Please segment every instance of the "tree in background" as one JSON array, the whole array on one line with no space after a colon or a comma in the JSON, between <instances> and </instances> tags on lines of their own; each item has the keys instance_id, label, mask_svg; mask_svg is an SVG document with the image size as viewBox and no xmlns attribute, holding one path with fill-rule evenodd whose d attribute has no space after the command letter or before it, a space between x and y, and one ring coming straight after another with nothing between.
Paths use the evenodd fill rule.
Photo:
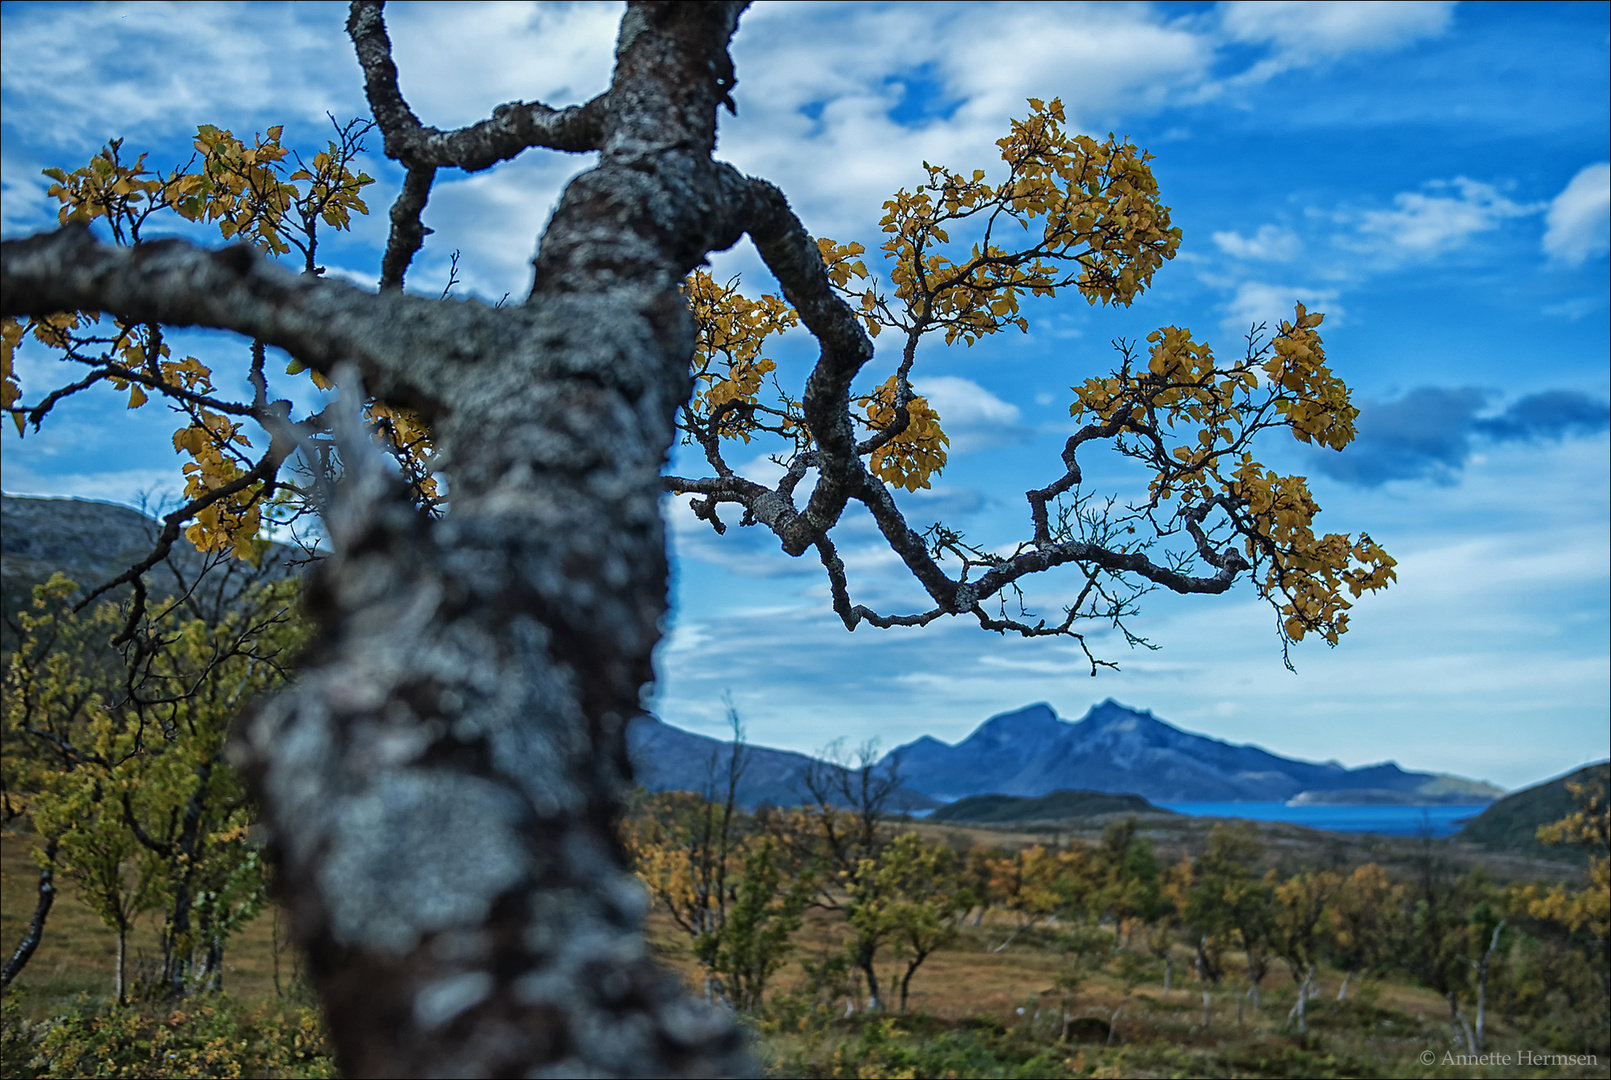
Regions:
<instances>
[{"instance_id":1,"label":"tree in background","mask_svg":"<svg viewBox=\"0 0 1611 1080\"><path fill-rule=\"evenodd\" d=\"M1182 920L1189 930L1196 954L1194 967L1203 987L1204 1028L1209 1025L1211 994L1225 975L1224 954L1235 934L1235 904L1245 891L1252 874L1252 865L1263 853L1264 845L1257 826L1248 822L1235 825L1217 824L1210 830L1205 853L1189 866L1189 877L1182 873L1185 901Z\"/></svg>"},{"instance_id":2,"label":"tree in background","mask_svg":"<svg viewBox=\"0 0 1611 1080\"><path fill-rule=\"evenodd\" d=\"M1473 891L1475 895L1467 919L1467 954L1460 959L1468 965L1475 987L1475 1025L1468 1033L1468 1044L1473 1054L1483 1054L1486 1038L1486 1020L1490 979L1505 959L1507 953L1501 949L1509 919L1501 916L1495 903L1500 900L1497 891L1481 882Z\"/></svg>"},{"instance_id":3,"label":"tree in background","mask_svg":"<svg viewBox=\"0 0 1611 1080\"><path fill-rule=\"evenodd\" d=\"M912 529L891 492L926 485L945 462L942 421L910 385L920 341L963 343L1027 323L1021 300L1072 291L1092 303L1129 304L1181 243L1140 148L1067 132L1060 103L1037 101L1000 141L1000 179L937 167L886 205L882 264L866 265L862 245L812 238L777 189L713 160L718 107L732 107L735 73L727 49L743 4L632 3L624 15L610 90L580 106L509 103L478 124L448 133L422 124L402 98L379 3L356 0L348 23L385 153L406 169L375 294L319 275L316 232L361 212L365 177L350 170L360 124L290 170L277 127L249 144L215 128L197 129L201 169L156 175L114 145L85 171L56 175L63 229L3 245L3 408L37 424L63 395L100 382L184 411L189 502L165 519L164 543L190 530L201 547L239 549L280 495L321 501L331 552L308 592L321 632L300 680L252 712L232 750L260 794L298 939L309 954L343 1068L353 1075L586 1071L608 1074L744 1072L739 1034L722 1019L699 1020L647 959L625 858L611 827L625 786L625 725L637 713L666 610L667 565L659 496L681 491L718 531L724 505L769 528L790 555L816 550L845 625L918 625L960 614L993 631L1076 637L1086 620L1121 623L1145 589L1221 594L1245 577L1277 609L1283 646L1312 633L1336 644L1352 598L1391 582L1394 563L1367 535L1319 534L1306 481L1262 467L1251 444L1271 428L1337 450L1353 439L1356 410L1326 363L1317 314L1302 309L1228 363L1173 325L1121 350L1117 370L1079 381L1071 411L1080 422L1048 484L1028 494L1025 538L1007 554L976 548L953 528ZM533 147L600 154L565 190L539 246L531 295L507 307L405 295L402 280L426 233L419 220L440 169L483 170ZM855 603L831 534L852 501L862 505L929 597L924 610L890 616ZM196 325L240 334L249 398L232 400L201 364L165 352L164 327ZM751 344L795 317L822 347L806 383L769 404L758 396L768 358ZM747 235L781 287L780 302L739 300L690 273ZM1146 500L1125 509L1082 491L1079 452L1106 442L1150 475ZM299 418L268 390L267 348L343 390L344 404ZM770 488L739 476L723 460L722 441L766 436L787 447L784 475ZM26 337L81 367L27 404L11 353ZM1061 566L1077 577L1076 599L1058 616L1031 616L1018 601L1026 581ZM148 239L147 217L166 212L220 224L229 248ZM659 475L678 432L704 449L709 476ZM858 386L882 332L896 341L894 372L875 386ZM268 432L267 445L247 446L249 419ZM281 468L299 448L309 479Z\"/></svg>"},{"instance_id":4,"label":"tree in background","mask_svg":"<svg viewBox=\"0 0 1611 1080\"><path fill-rule=\"evenodd\" d=\"M1063 851L1050 851L1038 843L1016 851L1003 854L992 860L991 896L996 905L1011 913L1014 924L1013 932L992 951L1001 952L1022 934L1061 913L1072 916L1086 897L1090 884L1083 876L1070 873L1074 868L1085 869L1086 857L1082 846Z\"/></svg>"},{"instance_id":5,"label":"tree in background","mask_svg":"<svg viewBox=\"0 0 1611 1080\"><path fill-rule=\"evenodd\" d=\"M703 791L680 791L654 795L643 793L625 820L627 848L638 876L689 939L694 955L705 970L705 996L727 998L716 969L726 929L729 906L736 900L744 859L738 790L750 758L738 712L729 704L728 717L733 735L724 755L720 749L712 749Z\"/></svg>"},{"instance_id":6,"label":"tree in background","mask_svg":"<svg viewBox=\"0 0 1611 1080\"><path fill-rule=\"evenodd\" d=\"M991 885L993 874L993 860L1003 854L997 849L993 849L981 844L976 844L966 852L960 875L961 896L965 905L960 917L972 914L972 925L980 925L994 901Z\"/></svg>"},{"instance_id":7,"label":"tree in background","mask_svg":"<svg viewBox=\"0 0 1611 1080\"><path fill-rule=\"evenodd\" d=\"M794 816L790 833L805 842L800 855L820 868L815 906L844 913L850 935L847 945L852 964L866 982L868 1011L879 1011L885 1001L876 969L876 956L894 930L882 912L890 898L884 888L891 883L877 875L892 836L884 817L900 789L900 777L897 765L879 766L876 743L868 742L859 747L853 759L845 753L842 743L835 743L809 764L801 779L807 801Z\"/></svg>"},{"instance_id":8,"label":"tree in background","mask_svg":"<svg viewBox=\"0 0 1611 1080\"><path fill-rule=\"evenodd\" d=\"M1095 868L1100 879L1089 900L1089 905L1099 918L1112 919L1115 929L1115 949L1122 949L1128 944L1136 926L1151 923L1157 918L1161 901L1161 872L1156 855L1147 841L1136 837L1137 822L1131 817L1105 827L1101 841L1094 853Z\"/></svg>"},{"instance_id":9,"label":"tree in background","mask_svg":"<svg viewBox=\"0 0 1611 1080\"><path fill-rule=\"evenodd\" d=\"M162 967L145 992L173 999L220 983L225 941L259 909L266 885L260 852L245 841L253 811L241 780L222 760L226 730L247 697L279 686L304 635L294 611L295 582L242 580L223 606L190 603L196 594L164 601L161 610L139 620L132 664L108 643L129 621L130 611L105 601L78 615L71 608L78 586L59 575L35 590L34 610L19 614L21 641L6 676L6 783L30 802L33 826L46 840L56 870L79 886L80 896L116 935L115 997L122 1004L129 989L126 939L136 916L152 907L162 912Z\"/></svg>"},{"instance_id":10,"label":"tree in background","mask_svg":"<svg viewBox=\"0 0 1611 1080\"><path fill-rule=\"evenodd\" d=\"M1189 855L1178 863L1164 869L1160 878L1160 904L1147 928L1147 947L1149 952L1164 964L1164 994L1170 993L1172 988L1174 932L1189 909L1193 867Z\"/></svg>"},{"instance_id":11,"label":"tree in background","mask_svg":"<svg viewBox=\"0 0 1611 1080\"><path fill-rule=\"evenodd\" d=\"M729 704L728 716L734 737L725 752L713 749L702 792L639 793L623 822L624 838L635 869L654 899L689 938L693 955L704 969L705 995L750 1010L760 1003L767 982L790 953L789 936L801 924L801 914L815 886L809 867L789 868L776 842L761 830L739 804L737 794L750 757L738 712Z\"/></svg>"},{"instance_id":12,"label":"tree in background","mask_svg":"<svg viewBox=\"0 0 1611 1080\"><path fill-rule=\"evenodd\" d=\"M118 1002L125 1000L126 937L134 917L148 905L149 893L128 871L139 845L124 824L115 798L109 806L92 785L92 798L55 814L54 787L67 786L82 791L82 785L61 783L78 766L89 764L79 746L94 738L93 729L106 727L102 696L114 694L124 680L115 652L105 647L105 641L123 625L118 611L107 603L78 618L66 608L76 586L60 574L34 589L31 609L17 612L17 652L7 657L0 773L8 819L27 815L42 843L32 852L40 872L37 904L30 925L3 970L6 986L25 968L42 939L57 893L56 873L77 885L89 906L118 937L113 981ZM74 831L63 860L63 831Z\"/></svg>"},{"instance_id":13,"label":"tree in background","mask_svg":"<svg viewBox=\"0 0 1611 1080\"><path fill-rule=\"evenodd\" d=\"M1564 819L1539 828L1538 838L1548 844L1568 844L1585 848L1589 855L1589 883L1580 890L1561 883L1551 887L1535 885L1512 889L1505 904L1512 917L1523 921L1535 936L1523 961L1531 971L1527 1008L1578 1017L1586 1011L1577 1002L1589 997L1595 999L1594 1018L1588 1029L1599 1039L1611 1030L1611 765L1596 765L1588 778L1568 785L1576 806ZM1556 1004L1565 996L1564 1008Z\"/></svg>"},{"instance_id":14,"label":"tree in background","mask_svg":"<svg viewBox=\"0 0 1611 1080\"><path fill-rule=\"evenodd\" d=\"M1456 879L1444 861L1435 853L1430 836L1425 836L1416 863L1414 880L1404 894L1407 910L1397 924L1403 936L1396 945L1405 967L1423 984L1448 1002L1450 1023L1463 1036L1470 1030L1459 1004L1459 995L1465 976L1461 960L1467 941L1467 899L1464 881Z\"/></svg>"},{"instance_id":15,"label":"tree in background","mask_svg":"<svg viewBox=\"0 0 1611 1080\"><path fill-rule=\"evenodd\" d=\"M1275 930L1277 878L1273 870L1259 880L1250 875L1227 884L1225 897L1227 917L1238 944L1244 953L1248 986L1246 997L1250 998L1256 1012L1261 1010L1260 990L1263 978L1267 977L1271 964L1272 940ZM1240 1021L1243 1007L1239 1004L1238 1015Z\"/></svg>"},{"instance_id":16,"label":"tree in background","mask_svg":"<svg viewBox=\"0 0 1611 1080\"><path fill-rule=\"evenodd\" d=\"M753 1012L760 1007L768 980L783 966L793 949L789 936L802 925L802 915L816 886L810 876L790 876L788 861L772 837L762 835L747 847L714 967L724 981L730 1001L742 1011Z\"/></svg>"},{"instance_id":17,"label":"tree in background","mask_svg":"<svg viewBox=\"0 0 1611 1080\"><path fill-rule=\"evenodd\" d=\"M857 882L870 880L875 901L856 914L866 919L876 909L876 917L888 927L897 959L905 962L905 969L899 980L899 1010L906 1013L911 981L916 971L933 952L954 940L958 934L957 917L964 908L957 856L948 848L924 842L918 835L908 833L896 838L884 851L877 866Z\"/></svg>"},{"instance_id":18,"label":"tree in background","mask_svg":"<svg viewBox=\"0 0 1611 1080\"><path fill-rule=\"evenodd\" d=\"M1275 901L1271 930L1271 940L1274 950L1286 963L1297 988L1297 1000L1288 1019L1296 1019L1299 1034L1307 1033L1307 1001L1313 994L1323 938L1323 921L1341 882L1333 872L1304 870L1274 887Z\"/></svg>"},{"instance_id":19,"label":"tree in background","mask_svg":"<svg viewBox=\"0 0 1611 1080\"><path fill-rule=\"evenodd\" d=\"M1334 963L1345 971L1345 976L1338 990L1337 1002L1344 1002L1350 982L1356 974L1364 974L1377 970L1390 960L1390 943L1394 928L1391 923L1392 914L1403 902L1395 900L1395 889L1380 866L1369 863L1358 867L1340 883L1332 903L1328 925L1329 932L1328 945Z\"/></svg>"}]
</instances>

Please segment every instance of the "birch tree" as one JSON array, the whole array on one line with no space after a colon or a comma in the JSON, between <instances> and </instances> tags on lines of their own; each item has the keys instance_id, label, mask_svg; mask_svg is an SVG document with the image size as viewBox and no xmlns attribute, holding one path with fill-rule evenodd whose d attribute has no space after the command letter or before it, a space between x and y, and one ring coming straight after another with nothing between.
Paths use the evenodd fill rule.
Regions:
<instances>
[{"instance_id":1,"label":"birch tree","mask_svg":"<svg viewBox=\"0 0 1611 1080\"><path fill-rule=\"evenodd\" d=\"M194 420L176 445L192 457L185 502L163 524L168 546L182 529L211 551L249 541L283 492L318 501L331 551L308 584L307 604L322 628L297 681L240 720L231 753L260 798L297 940L307 951L342 1068L351 1075L720 1075L751 1069L736 1026L690 1002L648 958L640 929L644 905L613 829L627 773L624 727L639 711L668 604L663 494L680 492L720 532L725 509L772 531L787 554L816 553L846 628L916 626L959 615L997 632L1076 637L1090 621L1120 622L1147 588L1220 595L1245 578L1274 606L1284 644L1312 634L1336 644L1352 598L1391 582L1394 563L1369 537L1315 532L1316 505L1302 477L1280 475L1254 459L1254 440L1272 429L1336 450L1352 440L1356 412L1325 358L1318 313L1297 310L1230 362L1174 325L1121 352L1116 370L1078 375L1070 411L1081 423L1043 485L1026 493L1026 531L1019 545L985 551L947 527L913 528L892 492L924 486L945 464L944 422L911 386L918 344L931 334L956 347L1028 324L1020 301L1072 292L1091 303L1129 304L1181 243L1141 149L1068 131L1060 102L1035 100L1000 142L999 177L935 166L886 204L880 262L861 243L813 237L777 188L713 158L719 108L734 108L735 73L728 49L743 3L630 3L621 24L609 90L573 106L513 101L457 131L429 127L403 99L379 2L357 0L347 23L384 153L405 169L375 294L320 275L318 230L343 227L368 179L350 169L356 127L288 173L279 129L250 144L212 128L197 132L204 168L153 178L125 159L55 178L66 199L61 229L3 244L4 409L37 426L62 397L94 383L168 399ZM420 218L439 172L487 170L530 149L598 155L567 187L540 240L530 295L498 307L405 293L405 274L427 235ZM856 602L832 534L852 503L864 507L928 598L921 610L881 613ZM170 356L162 330L193 325L239 334L252 397L227 401L203 371ZM1138 505L1100 504L1081 488L1080 455L1105 445L1137 461L1150 478ZM802 387L763 400L766 336L796 322L816 340L818 356ZM750 242L779 286L775 299L751 300L698 274L708 254ZM341 390L341 405L304 417L267 392L267 349ZM10 357L28 334L85 367L49 393L22 386ZM761 434L786 442L785 475L767 487L727 466L723 443ZM136 225L157 208L229 225L224 248L141 236ZM1058 568L1074 576L1073 602L1043 618L1018 603L1027 582ZM708 472L662 475L679 433L702 448ZM895 374L869 387L874 335L894 344ZM341 466L300 486L290 470L300 460ZM251 447L248 420L269 434Z\"/></svg>"}]
</instances>

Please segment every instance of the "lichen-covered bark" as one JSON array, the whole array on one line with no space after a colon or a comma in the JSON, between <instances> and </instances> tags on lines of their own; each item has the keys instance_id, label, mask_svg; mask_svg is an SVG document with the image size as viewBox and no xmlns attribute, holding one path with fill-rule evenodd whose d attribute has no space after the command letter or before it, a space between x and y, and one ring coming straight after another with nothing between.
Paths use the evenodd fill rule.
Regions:
<instances>
[{"instance_id":1,"label":"lichen-covered bark","mask_svg":"<svg viewBox=\"0 0 1611 1080\"><path fill-rule=\"evenodd\" d=\"M730 245L739 235L711 158L720 67L738 14L730 4L637 6L624 19L599 166L571 185L545 236L518 334L435 386L434 432L453 484L452 511L442 522L423 522L378 477L352 499L336 556L319 571L312 598L331 631L298 689L261 710L247 736L280 844L299 937L307 944L347 1069L366 1075L717 1074L747 1071L740 1040L728 1020L687 1002L643 952L641 889L624 868L612 827L624 771L624 725L638 710L666 601L666 549L658 508L660 469L672 441L674 411L686 397L691 328L675 287L710 248Z\"/></svg>"},{"instance_id":2,"label":"lichen-covered bark","mask_svg":"<svg viewBox=\"0 0 1611 1080\"><path fill-rule=\"evenodd\" d=\"M236 329L330 373L349 363L371 394L422 411L452 482L451 512L435 522L417 514L384 470L349 439L349 476L327 519L333 551L308 588L323 633L295 687L258 707L240 726L231 757L251 774L264 808L296 937L307 951L344 1071L357 1076L738 1075L752 1066L732 1020L693 1002L644 953L644 892L626 869L613 827L626 772L624 726L639 709L666 606L667 566L658 477L674 437L674 412L687 397L693 327L676 287L710 250L732 245L745 229L752 184L712 159L717 109L733 83L726 49L742 4L632 4L623 20L610 92L578 111L506 107L489 124L446 135L423 128L397 93L377 4L355 3L350 22L387 144L421 176L395 220L404 233L387 272L395 285L419 238L410 235L434 167L480 168L527 145L596 144L600 164L570 185L541 243L532 295L515 309L433 302L286 274L244 249L206 252L175 242L113 250L76 229L3 245L6 314L93 308L150 321Z\"/></svg>"}]
</instances>

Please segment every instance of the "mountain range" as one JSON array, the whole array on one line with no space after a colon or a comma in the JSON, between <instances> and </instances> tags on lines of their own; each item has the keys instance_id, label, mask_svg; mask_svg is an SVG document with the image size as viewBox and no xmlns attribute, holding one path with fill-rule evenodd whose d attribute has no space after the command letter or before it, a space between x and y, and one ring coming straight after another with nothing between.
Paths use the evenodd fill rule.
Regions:
<instances>
[{"instance_id":1,"label":"mountain range","mask_svg":"<svg viewBox=\"0 0 1611 1080\"><path fill-rule=\"evenodd\" d=\"M927 736L892 750L876 764L884 775L894 769L900 787L891 809L921 811L985 795L1035 799L1056 794L1065 801L1075 793L1138 796L1151 802L1270 802L1368 804L1398 803L1486 805L1505 793L1493 785L1443 774L1408 771L1391 762L1349 769L1336 762L1316 763L1279 756L1256 746L1237 745L1179 729L1151 715L1109 700L1095 706L1079 722L1064 721L1044 702L990 718L955 746ZM653 790L708 790L723 775L731 744L643 717L629 727L629 750L638 782ZM803 776L814 759L796 752L749 745L749 763L738 787L738 803L792 805L804 800Z\"/></svg>"},{"instance_id":2,"label":"mountain range","mask_svg":"<svg viewBox=\"0 0 1611 1080\"><path fill-rule=\"evenodd\" d=\"M1505 793L1493 785L1446 775L1405 771L1392 761L1350 769L1337 762L1316 763L1283 757L1255 746L1233 744L1186 731L1110 699L1092 707L1079 722L1064 721L1044 702L992 717L955 746L927 736L891 750L881 764L898 770L905 787L945 802L990 793L1033 798L1066 789L1139 795L1153 802L1217 802L1488 803Z\"/></svg>"}]
</instances>

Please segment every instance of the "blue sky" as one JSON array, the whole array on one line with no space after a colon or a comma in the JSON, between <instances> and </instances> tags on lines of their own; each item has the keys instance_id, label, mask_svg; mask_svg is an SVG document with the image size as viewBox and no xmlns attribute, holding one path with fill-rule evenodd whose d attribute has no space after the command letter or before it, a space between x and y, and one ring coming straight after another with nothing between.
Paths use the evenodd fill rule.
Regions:
<instances>
[{"instance_id":1,"label":"blue sky","mask_svg":"<svg viewBox=\"0 0 1611 1080\"><path fill-rule=\"evenodd\" d=\"M1606 755L1608 736L1608 241L1611 24L1606 4L760 4L745 15L735 46L738 116L723 116L720 155L781 185L814 233L874 245L883 198L920 178L921 161L991 169L997 139L1028 97L1062 97L1073 125L1147 146L1185 246L1131 309L1093 308L1074 298L1031 307L1031 332L923 354L916 375L953 439L951 464L932 490L905 500L916 521L943 519L986 545L1011 544L1026 528L1022 492L1054 476L1072 385L1110 365L1110 340L1177 323L1230 350L1252 322L1289 313L1294 300L1326 312L1327 353L1362 405L1359 441L1341 456L1271 443L1270 463L1310 475L1328 531L1368 531L1399 559L1399 584L1359 603L1340 647L1304 643L1284 671L1271 612L1246 587L1215 599L1150 596L1136 627L1161 647L1148 652L1096 633L1093 646L1122 669L1092 678L1069 642L1005 640L958 621L914 631L843 630L815 564L787 558L757 529L715 536L682 506L667 506L675 552L675 607L654 707L669 721L716 734L729 692L758 742L812 751L837 736L896 744L926 732L954 741L990 714L1044 699L1069 718L1109 696L1191 729L1293 755L1451 771L1515 787ZM182 162L199 122L247 133L283 122L288 143L322 145L330 121L366 114L340 5L5 4L0 37L4 235L24 236L54 222L39 169L82 164L111 136L165 164ZM471 123L507 99L578 102L606 87L617 5L419 4L388 9L404 91L427 124ZM435 230L409 282L422 293L439 292L458 249L462 295L524 295L534 243L564 183L587 159L531 152L490 172L441 178L425 221ZM166 417L106 395L61 407L39 434L3 434L3 485L7 493L77 495L127 502L178 488ZM399 174L372 139L373 215L324 251L332 273L372 283ZM889 607L918 603L916 590L864 520L848 519L841 544L859 600ZM1139 483L1119 462L1085 458L1089 489L1122 497ZM716 272L768 287L755 256L744 247L716 258ZM244 351L223 335L190 335L186 347L221 359ZM789 338L777 350L783 374L801 377L811 349ZM39 356L20 364L28 397L54 375ZM1053 610L1067 582L1050 581L1032 599ZM757 446L753 474L774 468Z\"/></svg>"}]
</instances>

